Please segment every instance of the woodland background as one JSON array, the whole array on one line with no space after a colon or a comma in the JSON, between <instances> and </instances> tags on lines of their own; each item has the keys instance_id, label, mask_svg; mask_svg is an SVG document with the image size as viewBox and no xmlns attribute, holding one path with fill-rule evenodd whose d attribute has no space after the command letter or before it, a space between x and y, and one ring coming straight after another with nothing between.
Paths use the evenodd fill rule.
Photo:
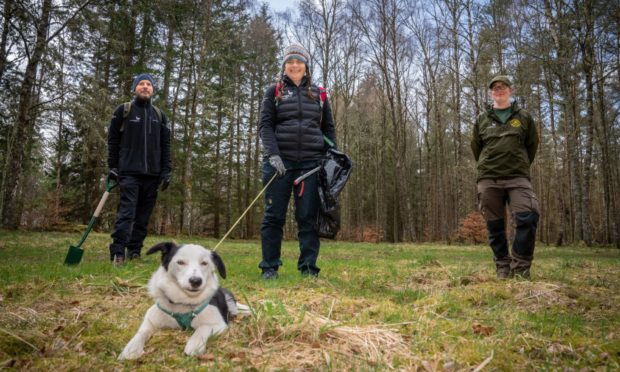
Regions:
<instances>
[{"instance_id":1,"label":"woodland background","mask_svg":"<svg viewBox=\"0 0 620 372\"><path fill-rule=\"evenodd\" d=\"M265 88L279 77L282 47L292 40L307 45L312 55L313 80L328 88L334 112L339 147L354 159L355 171L341 198L343 227L339 239L399 242L485 240L473 235L484 231L484 224L476 214L475 165L469 146L472 123L489 102L486 84L494 74L504 73L513 77L516 100L534 115L542 141L532 169L532 180L541 205L538 240L548 244L620 245L620 2L616 0L354 0L304 0L292 3L294 12L274 13L267 4L248 0L139 0L117 1L85 0L1 0L0 11L0 228L13 229L66 230L87 222L105 187L107 127L114 107L130 99L130 83L134 74L149 70L157 79L156 105L166 112L173 129L173 180L170 188L161 194L150 225L154 233L222 236L262 187L260 183L261 146L257 135L259 111ZM231 235L237 238L257 238L263 209L255 207ZM118 195L114 193L97 228L109 232L113 223ZM294 236L294 224L289 220L286 234Z\"/></svg>"}]
</instances>

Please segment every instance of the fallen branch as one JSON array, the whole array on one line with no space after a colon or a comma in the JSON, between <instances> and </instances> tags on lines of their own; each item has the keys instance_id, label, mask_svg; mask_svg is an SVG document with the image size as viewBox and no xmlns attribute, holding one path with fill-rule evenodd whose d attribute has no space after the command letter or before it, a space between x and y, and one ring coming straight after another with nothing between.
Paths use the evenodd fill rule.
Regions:
<instances>
[{"instance_id":1,"label":"fallen branch","mask_svg":"<svg viewBox=\"0 0 620 372\"><path fill-rule=\"evenodd\" d=\"M491 355L484 360L480 365L475 368L472 372L477 372L481 371L484 367L490 363L493 358L494 352L492 349L491 354Z\"/></svg>"}]
</instances>

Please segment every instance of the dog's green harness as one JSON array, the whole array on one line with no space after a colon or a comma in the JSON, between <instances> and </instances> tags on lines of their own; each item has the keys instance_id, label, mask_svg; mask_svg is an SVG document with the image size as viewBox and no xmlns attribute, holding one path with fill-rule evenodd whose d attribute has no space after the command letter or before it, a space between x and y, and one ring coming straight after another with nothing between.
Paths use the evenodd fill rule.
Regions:
<instances>
[{"instance_id":1,"label":"dog's green harness","mask_svg":"<svg viewBox=\"0 0 620 372\"><path fill-rule=\"evenodd\" d=\"M186 313L174 313L160 306L158 301L156 304L158 308L175 319L179 325L182 330L186 330L193 329L191 323L195 317L203 311L209 304L209 302L204 303L194 310Z\"/></svg>"}]
</instances>

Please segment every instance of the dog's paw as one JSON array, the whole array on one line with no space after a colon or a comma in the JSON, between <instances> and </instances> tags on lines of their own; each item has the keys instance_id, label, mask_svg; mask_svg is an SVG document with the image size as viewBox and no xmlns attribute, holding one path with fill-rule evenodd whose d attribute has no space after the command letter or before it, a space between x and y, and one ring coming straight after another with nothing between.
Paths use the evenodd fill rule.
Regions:
<instances>
[{"instance_id":1,"label":"dog's paw","mask_svg":"<svg viewBox=\"0 0 620 372\"><path fill-rule=\"evenodd\" d=\"M129 343L124 349L122 353L119 355L118 360L134 360L139 358L144 352L143 347Z\"/></svg>"},{"instance_id":2,"label":"dog's paw","mask_svg":"<svg viewBox=\"0 0 620 372\"><path fill-rule=\"evenodd\" d=\"M184 352L186 355L193 356L199 355L204 353L206 349L206 342L196 342L190 339L186 345L184 349Z\"/></svg>"}]
</instances>

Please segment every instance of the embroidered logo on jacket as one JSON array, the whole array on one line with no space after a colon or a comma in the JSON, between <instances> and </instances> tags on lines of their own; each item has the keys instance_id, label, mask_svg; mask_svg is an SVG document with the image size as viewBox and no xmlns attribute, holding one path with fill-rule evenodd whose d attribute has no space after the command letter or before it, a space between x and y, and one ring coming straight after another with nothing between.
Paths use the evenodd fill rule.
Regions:
<instances>
[{"instance_id":1,"label":"embroidered logo on jacket","mask_svg":"<svg viewBox=\"0 0 620 372\"><path fill-rule=\"evenodd\" d=\"M287 90L284 95L283 94L282 100L287 100L293 97L294 93L292 91L288 90Z\"/></svg>"},{"instance_id":2,"label":"embroidered logo on jacket","mask_svg":"<svg viewBox=\"0 0 620 372\"><path fill-rule=\"evenodd\" d=\"M129 122L133 122L137 123L141 122L141 117L137 116L136 117L136 118L132 120L129 120Z\"/></svg>"},{"instance_id":3,"label":"embroidered logo on jacket","mask_svg":"<svg viewBox=\"0 0 620 372\"><path fill-rule=\"evenodd\" d=\"M521 127L521 123L520 120L516 119L512 119L509 123L512 127L518 128Z\"/></svg>"}]
</instances>

